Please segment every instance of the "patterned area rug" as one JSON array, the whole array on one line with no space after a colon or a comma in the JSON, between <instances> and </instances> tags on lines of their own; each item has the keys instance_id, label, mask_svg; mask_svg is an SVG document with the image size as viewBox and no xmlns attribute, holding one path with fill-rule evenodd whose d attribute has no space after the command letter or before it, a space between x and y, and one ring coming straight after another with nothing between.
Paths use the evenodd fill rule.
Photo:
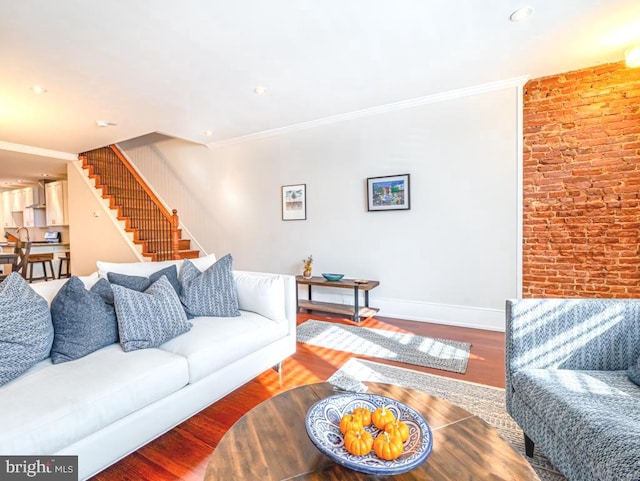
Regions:
<instances>
[{"instance_id":1,"label":"patterned area rug","mask_svg":"<svg viewBox=\"0 0 640 481\"><path fill-rule=\"evenodd\" d=\"M420 390L449 401L480 417L495 428L503 439L509 443L516 451L524 455L524 443L522 431L505 411L505 394L504 389L452 379L374 362L352 358L330 377L328 381L342 387L353 386L355 381L381 382ZM567 481L541 453L539 449L535 449L533 459L526 458L530 463L542 481Z\"/></svg>"},{"instance_id":2,"label":"patterned area rug","mask_svg":"<svg viewBox=\"0 0 640 481\"><path fill-rule=\"evenodd\" d=\"M471 345L455 341L425 337L412 334L353 326L330 322L314 320L308 320L297 327L297 341L312 345L327 348L373 357L460 373L464 373L467 367Z\"/></svg>"}]
</instances>

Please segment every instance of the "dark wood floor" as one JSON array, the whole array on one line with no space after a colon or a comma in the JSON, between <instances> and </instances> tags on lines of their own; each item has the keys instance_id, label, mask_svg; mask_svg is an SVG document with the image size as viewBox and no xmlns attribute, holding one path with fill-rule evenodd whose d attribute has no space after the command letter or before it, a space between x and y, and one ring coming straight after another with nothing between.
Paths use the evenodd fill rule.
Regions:
<instances>
[{"instance_id":1,"label":"dark wood floor","mask_svg":"<svg viewBox=\"0 0 640 481\"><path fill-rule=\"evenodd\" d=\"M296 354L284 362L283 381L280 385L277 373L271 369L134 453L92 478L100 481L147 480L151 481L176 480L202 481L210 455L223 435L239 418L256 405L274 395L297 386L326 380L353 355L348 353L298 343ZM465 375L415 366L410 368L440 375L504 388L504 333L377 317L366 320L359 324L363 326L468 342L472 344L470 360ZM328 318L318 315L299 314L298 324L309 318L330 320L334 322L352 323L344 319ZM373 359L378 362L398 363Z\"/></svg>"}]
</instances>

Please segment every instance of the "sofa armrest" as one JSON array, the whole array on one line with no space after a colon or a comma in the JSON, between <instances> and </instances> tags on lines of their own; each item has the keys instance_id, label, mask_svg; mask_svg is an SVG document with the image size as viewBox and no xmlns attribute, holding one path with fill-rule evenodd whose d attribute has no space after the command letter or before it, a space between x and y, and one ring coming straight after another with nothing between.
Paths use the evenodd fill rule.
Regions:
<instances>
[{"instance_id":1,"label":"sofa armrest","mask_svg":"<svg viewBox=\"0 0 640 481\"><path fill-rule=\"evenodd\" d=\"M233 271L240 309L258 313L276 322L289 322L295 329L296 317L295 278L290 275L241 271L234 271Z\"/></svg>"},{"instance_id":2,"label":"sofa armrest","mask_svg":"<svg viewBox=\"0 0 640 481\"><path fill-rule=\"evenodd\" d=\"M505 345L507 385L513 373L523 369L625 370L640 358L640 300L588 299L521 299L506 301L506 331Z\"/></svg>"}]
</instances>

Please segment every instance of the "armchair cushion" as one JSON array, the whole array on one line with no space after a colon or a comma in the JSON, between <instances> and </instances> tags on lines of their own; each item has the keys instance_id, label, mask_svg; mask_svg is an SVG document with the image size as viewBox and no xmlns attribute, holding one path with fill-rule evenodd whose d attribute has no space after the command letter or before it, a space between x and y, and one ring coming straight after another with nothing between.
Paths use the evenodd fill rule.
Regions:
<instances>
[{"instance_id":1,"label":"armchair cushion","mask_svg":"<svg viewBox=\"0 0 640 481\"><path fill-rule=\"evenodd\" d=\"M571 449L563 452L546 453L553 456L554 462L561 466L566 463L579 462L590 474L592 479L605 480L635 479L640 461L640 410L638 406L640 395L640 387L627 381L626 371L584 371L557 369L526 369L513 374L513 387L521 398L523 404L533 411L555 434L560 439L571 441Z\"/></svg>"}]
</instances>

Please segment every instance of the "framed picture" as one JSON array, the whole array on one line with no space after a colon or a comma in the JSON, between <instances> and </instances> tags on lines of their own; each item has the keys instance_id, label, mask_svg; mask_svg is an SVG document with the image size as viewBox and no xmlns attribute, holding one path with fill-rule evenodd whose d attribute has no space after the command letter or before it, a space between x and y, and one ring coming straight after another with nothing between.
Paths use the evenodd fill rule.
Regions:
<instances>
[{"instance_id":1,"label":"framed picture","mask_svg":"<svg viewBox=\"0 0 640 481\"><path fill-rule=\"evenodd\" d=\"M306 184L299 184L293 185L282 186L282 221L293 220L306 220Z\"/></svg>"},{"instance_id":2,"label":"framed picture","mask_svg":"<svg viewBox=\"0 0 640 481\"><path fill-rule=\"evenodd\" d=\"M410 210L410 174L377 177L372 177L367 179L367 197L368 211L405 210Z\"/></svg>"}]
</instances>

